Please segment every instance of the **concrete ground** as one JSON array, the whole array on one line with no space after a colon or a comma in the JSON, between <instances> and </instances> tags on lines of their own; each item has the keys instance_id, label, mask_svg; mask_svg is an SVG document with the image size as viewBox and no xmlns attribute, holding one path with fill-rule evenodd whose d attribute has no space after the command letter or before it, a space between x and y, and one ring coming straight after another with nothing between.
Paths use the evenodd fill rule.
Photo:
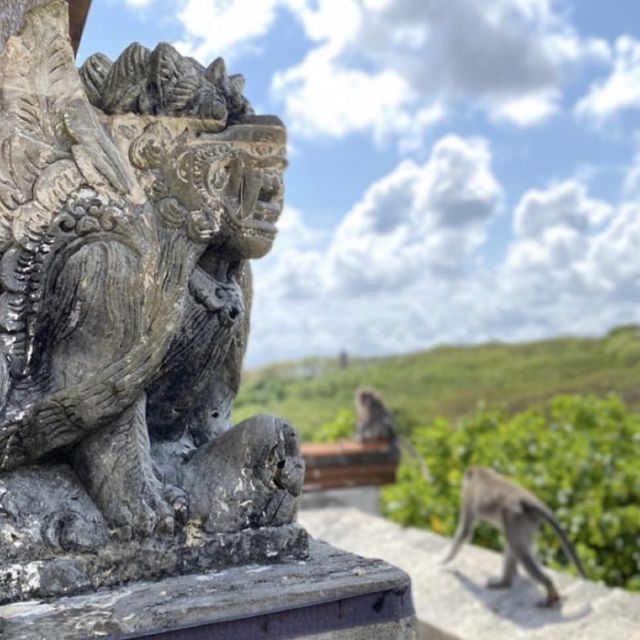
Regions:
<instances>
[{"instance_id":1,"label":"concrete ground","mask_svg":"<svg viewBox=\"0 0 640 640\"><path fill-rule=\"evenodd\" d=\"M448 567L439 562L451 541L445 538L419 529L401 527L384 519L349 508L301 510L298 520L311 535L338 547L366 557L383 559L405 570L411 577L414 602L418 618L420 638L427 640L586 640L640 640L640 595L575 578L567 574L550 571L564 598L561 608L541 609L535 604L544 594L527 577L519 576L510 590L490 590L484 586L488 578L500 574L502 560L500 554L470 545L466 546Z\"/></svg>"}]
</instances>

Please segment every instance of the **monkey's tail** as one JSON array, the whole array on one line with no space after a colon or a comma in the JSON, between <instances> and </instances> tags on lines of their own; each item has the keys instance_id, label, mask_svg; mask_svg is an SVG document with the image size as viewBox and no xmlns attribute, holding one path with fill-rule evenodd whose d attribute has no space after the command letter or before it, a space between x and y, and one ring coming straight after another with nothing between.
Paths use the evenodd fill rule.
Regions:
<instances>
[{"instance_id":1,"label":"monkey's tail","mask_svg":"<svg viewBox=\"0 0 640 640\"><path fill-rule=\"evenodd\" d=\"M566 555L575 565L582 577L586 579L587 575L580 559L574 547L570 541L565 531L553 514L544 505L525 500L521 500L521 505L525 511L532 512L542 517L556 532L560 540Z\"/></svg>"},{"instance_id":2,"label":"monkey's tail","mask_svg":"<svg viewBox=\"0 0 640 640\"><path fill-rule=\"evenodd\" d=\"M411 442L406 438L396 433L394 445L399 448L417 461L423 478L428 483L430 483L432 479L427 465L424 459Z\"/></svg>"}]
</instances>

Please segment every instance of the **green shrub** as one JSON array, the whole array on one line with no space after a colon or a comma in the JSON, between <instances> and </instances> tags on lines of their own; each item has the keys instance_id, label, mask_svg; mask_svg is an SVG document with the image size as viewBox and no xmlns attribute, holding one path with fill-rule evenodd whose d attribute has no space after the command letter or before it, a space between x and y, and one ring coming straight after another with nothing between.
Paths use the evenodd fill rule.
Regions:
<instances>
[{"instance_id":1,"label":"green shrub","mask_svg":"<svg viewBox=\"0 0 640 640\"><path fill-rule=\"evenodd\" d=\"M354 411L345 409L340 411L334 420L324 423L317 431L312 434L311 441L316 442L333 442L343 439L352 439L355 437L356 425L356 417Z\"/></svg>"},{"instance_id":2,"label":"green shrub","mask_svg":"<svg viewBox=\"0 0 640 640\"><path fill-rule=\"evenodd\" d=\"M397 483L383 490L384 515L401 524L425 527L450 536L456 527L462 476L468 465L479 464L492 467L530 489L552 508L573 541L591 579L604 580L607 584L640 591L640 416L630 414L620 399L614 396L603 399L574 396L555 397L547 414L531 410L508 417L482 407L456 424L440 419L415 429L412 436L413 444L423 456L430 472L429 482L424 479L417 464L406 457L400 466ZM539 556L544 563L557 568L567 565L558 539L550 528L544 526L538 539ZM474 542L496 549L502 548L500 538L494 528L479 526Z\"/></svg>"}]
</instances>

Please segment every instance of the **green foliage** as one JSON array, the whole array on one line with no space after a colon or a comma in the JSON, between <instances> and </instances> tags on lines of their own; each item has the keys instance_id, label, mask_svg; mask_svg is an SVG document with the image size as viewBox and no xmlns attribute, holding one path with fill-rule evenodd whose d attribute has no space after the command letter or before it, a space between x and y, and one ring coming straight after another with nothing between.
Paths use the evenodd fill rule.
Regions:
<instances>
[{"instance_id":1,"label":"green foliage","mask_svg":"<svg viewBox=\"0 0 640 640\"><path fill-rule=\"evenodd\" d=\"M338 359L311 358L298 362L286 363L246 372L234 409L234 420L238 421L258 413L270 413L288 418L300 431L304 440L317 439L317 433L324 423L331 422L340 410L353 410L354 391L361 386L370 386L379 391L390 405L399 423L401 433L409 434L416 425L425 424L439 416L455 419L474 410L480 401L510 414L530 408L542 409L558 393L591 393L603 397L612 392L618 393L631 408L640 408L640 336L638 327L619 327L603 338L595 339L562 338L525 344L491 344L467 347L441 347L420 353L373 359L350 358L348 368L341 368Z\"/></svg>"},{"instance_id":2,"label":"green foliage","mask_svg":"<svg viewBox=\"0 0 640 640\"><path fill-rule=\"evenodd\" d=\"M325 423L313 434L312 441L317 442L333 442L344 439L353 439L355 435L356 417L354 412L350 410L341 410L334 420Z\"/></svg>"},{"instance_id":3,"label":"green foliage","mask_svg":"<svg viewBox=\"0 0 640 640\"><path fill-rule=\"evenodd\" d=\"M490 466L531 490L553 509L574 543L591 579L604 580L608 585L640 590L640 416L631 414L617 396L604 397L558 396L552 400L548 411L527 410L507 418L502 412L481 408L454 424L444 419L437 419L414 430L412 439L415 447L423 455L431 476L428 483L422 476L416 463L408 458L401 463L397 483L383 490L383 509L388 517L402 524L425 527L450 536L456 525L462 475L470 464ZM567 565L559 541L550 527L543 527L539 540L539 554L544 564L559 567ZM475 542L497 549L501 546L496 530L483 526L476 531Z\"/></svg>"},{"instance_id":4,"label":"green foliage","mask_svg":"<svg viewBox=\"0 0 640 640\"><path fill-rule=\"evenodd\" d=\"M493 467L531 489L553 508L574 542L591 577L640 592L640 418L626 410L640 411L640 327L618 327L601 339L562 338L525 344L491 344L468 347L441 347L420 353L373 359L351 358L348 368L340 368L338 359L311 358L246 372L234 409L234 421L262 412L284 416L300 430L303 440L328 441L350 436L354 432L353 397L358 386L371 386L380 392L393 410L400 433L411 439L427 460L432 478L426 483L417 464L408 458L400 467L398 483L384 491L385 512L397 522L426 527L450 536L456 525L461 475L469 464L482 464ZM554 566L566 566L558 541L548 527L544 527L539 541L541 560ZM500 538L494 529L482 525L477 531L475 542L499 549ZM614 391L622 400L608 395Z\"/></svg>"}]
</instances>

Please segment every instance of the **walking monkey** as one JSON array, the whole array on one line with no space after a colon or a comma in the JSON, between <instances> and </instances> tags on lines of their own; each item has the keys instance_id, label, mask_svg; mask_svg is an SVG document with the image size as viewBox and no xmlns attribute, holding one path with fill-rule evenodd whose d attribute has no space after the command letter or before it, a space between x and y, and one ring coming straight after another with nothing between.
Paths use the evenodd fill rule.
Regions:
<instances>
[{"instance_id":1,"label":"walking monkey","mask_svg":"<svg viewBox=\"0 0 640 640\"><path fill-rule=\"evenodd\" d=\"M481 520L500 528L505 534L506 544L502 577L488 581L488 586L494 588L509 588L517 571L518 562L522 565L531 578L546 588L546 598L538 605L548 607L558 604L561 598L552 580L541 568L534 555L534 543L539 525L544 522L551 525L559 537L566 555L572 560L582 577L586 577L584 568L565 532L549 508L530 492L491 469L480 466L473 466L466 470L463 481L462 504L458 525L451 548L443 562L448 562L454 558L464 543L471 538L476 520Z\"/></svg>"}]
</instances>

